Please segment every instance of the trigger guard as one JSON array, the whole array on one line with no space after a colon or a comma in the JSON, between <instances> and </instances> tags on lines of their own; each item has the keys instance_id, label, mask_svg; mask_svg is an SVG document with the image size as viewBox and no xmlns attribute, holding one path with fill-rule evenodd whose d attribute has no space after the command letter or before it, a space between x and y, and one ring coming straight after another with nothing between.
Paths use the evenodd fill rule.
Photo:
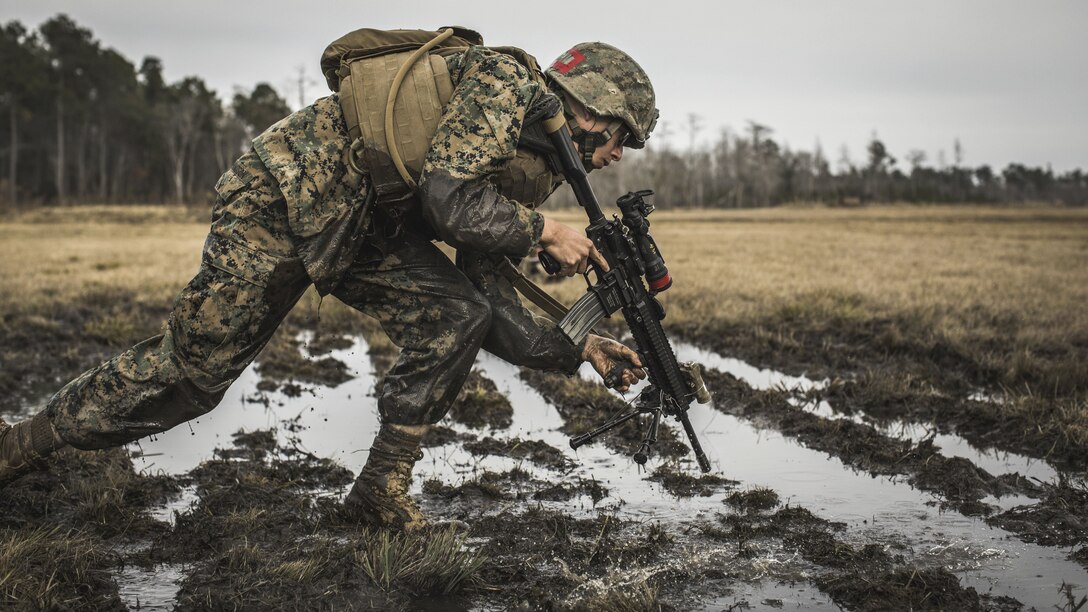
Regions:
<instances>
[{"instance_id":1,"label":"trigger guard","mask_svg":"<svg viewBox=\"0 0 1088 612\"><path fill-rule=\"evenodd\" d=\"M621 363L613 367L604 378L604 383L606 387L613 389L617 389L622 382L622 375L624 371L630 367L630 366Z\"/></svg>"}]
</instances>

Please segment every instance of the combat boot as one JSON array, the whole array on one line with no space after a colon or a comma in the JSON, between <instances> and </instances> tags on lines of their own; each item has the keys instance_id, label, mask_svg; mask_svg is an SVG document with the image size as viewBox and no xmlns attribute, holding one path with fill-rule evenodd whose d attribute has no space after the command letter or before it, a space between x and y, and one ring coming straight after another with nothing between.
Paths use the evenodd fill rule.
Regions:
<instances>
[{"instance_id":1,"label":"combat boot","mask_svg":"<svg viewBox=\"0 0 1088 612\"><path fill-rule=\"evenodd\" d=\"M366 463L344 501L345 509L351 517L372 526L408 531L416 531L427 526L428 522L409 494L413 465L423 457L420 447L422 437L426 430L426 425L412 426L383 424L373 443Z\"/></svg>"},{"instance_id":2,"label":"combat boot","mask_svg":"<svg viewBox=\"0 0 1088 612\"><path fill-rule=\"evenodd\" d=\"M20 422L12 426L0 419L0 488L32 471L45 468L47 464L45 459L58 449L66 445L56 434L46 413L40 413L31 419Z\"/></svg>"}]
</instances>

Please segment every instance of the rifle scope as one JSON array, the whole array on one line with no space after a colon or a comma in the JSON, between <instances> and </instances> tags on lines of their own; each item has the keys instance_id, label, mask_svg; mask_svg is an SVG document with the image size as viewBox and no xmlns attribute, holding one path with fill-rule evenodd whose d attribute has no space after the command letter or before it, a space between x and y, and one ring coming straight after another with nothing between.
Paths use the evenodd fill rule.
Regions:
<instances>
[{"instance_id":1,"label":"rifle scope","mask_svg":"<svg viewBox=\"0 0 1088 612\"><path fill-rule=\"evenodd\" d=\"M623 224L628 228L637 248L644 267L649 288L651 293L658 293L667 290L672 285L672 278L656 244L649 232L649 223L647 218L656 208L644 198L654 195L652 190L642 190L635 192L629 192L617 200L617 205L621 210Z\"/></svg>"}]
</instances>

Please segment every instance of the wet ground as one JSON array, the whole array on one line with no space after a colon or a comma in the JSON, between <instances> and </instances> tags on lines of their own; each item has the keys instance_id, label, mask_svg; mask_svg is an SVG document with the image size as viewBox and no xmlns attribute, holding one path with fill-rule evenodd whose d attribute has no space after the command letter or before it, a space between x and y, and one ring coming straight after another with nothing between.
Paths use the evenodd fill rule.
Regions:
<instances>
[{"instance_id":1,"label":"wet ground","mask_svg":"<svg viewBox=\"0 0 1088 612\"><path fill-rule=\"evenodd\" d=\"M899 412L898 420L853 400L838 383L760 369L691 344L676 343L678 357L703 364L715 402L688 411L714 469L702 476L684 447L681 430L670 422L645 468L630 460L641 432L625 427L593 444L571 451L567 439L623 407L624 399L598 386L589 370L572 379L522 370L482 353L473 377L450 416L428 437L413 489L430 515L471 524L462 549L481 554L476 577L443 595L432 583L382 588L359 568L372 539L339 516L337 503L362 465L377 427L374 366L388 363L388 347L370 352L363 337L301 337L302 356L325 366L300 372L268 363L247 371L210 415L130 447L131 459L118 452L105 462L63 456L65 470L28 479L0 495L18 509L2 519L7 529L80 525L71 538L109 547L85 569L98 578L96 607L292 607L308 602L377 607L619 609L1078 609L1088 591L1088 495L1083 472L1057 469L1044 460L979 445L976 433L956 431L953 418L925 420L920 412ZM79 481L109 482L102 490L77 490ZM983 394L951 406L997 400Z\"/></svg>"}]
</instances>

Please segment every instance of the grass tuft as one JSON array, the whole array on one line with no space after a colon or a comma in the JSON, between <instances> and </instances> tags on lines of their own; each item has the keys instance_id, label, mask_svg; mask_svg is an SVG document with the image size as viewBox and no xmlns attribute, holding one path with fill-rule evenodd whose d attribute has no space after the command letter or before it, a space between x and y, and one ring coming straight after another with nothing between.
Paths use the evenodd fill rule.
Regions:
<instances>
[{"instance_id":1,"label":"grass tuft","mask_svg":"<svg viewBox=\"0 0 1088 612\"><path fill-rule=\"evenodd\" d=\"M116 585L104 567L109 564L110 554L102 551L101 542L77 531L68 531L55 527L42 527L32 530L17 532L0 532L0 607L12 607L26 609L87 609L120 608L121 604Z\"/></svg>"},{"instance_id":2,"label":"grass tuft","mask_svg":"<svg viewBox=\"0 0 1088 612\"><path fill-rule=\"evenodd\" d=\"M455 592L465 584L473 581L486 559L480 552L465 548L466 537L454 527L444 529L430 530L408 534L383 530L371 532L364 536L362 545L355 553L357 563L368 577L384 591L399 590L416 596L447 595Z\"/></svg>"},{"instance_id":3,"label":"grass tuft","mask_svg":"<svg viewBox=\"0 0 1088 612\"><path fill-rule=\"evenodd\" d=\"M780 504L780 500L779 496L775 491L768 488L756 487L746 491L736 491L727 496L724 502L739 511L749 513L753 513L770 510L776 507Z\"/></svg>"}]
</instances>

